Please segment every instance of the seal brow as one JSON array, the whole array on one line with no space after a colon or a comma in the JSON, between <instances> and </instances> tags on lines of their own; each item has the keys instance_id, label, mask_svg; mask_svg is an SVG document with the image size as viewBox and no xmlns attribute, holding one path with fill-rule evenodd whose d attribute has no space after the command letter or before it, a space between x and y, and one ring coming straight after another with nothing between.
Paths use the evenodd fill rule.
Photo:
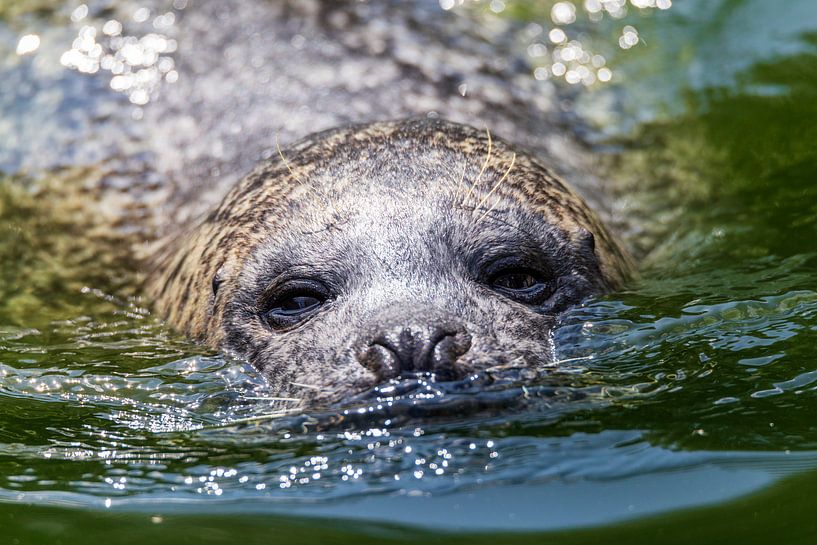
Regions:
<instances>
[{"instance_id":1,"label":"seal brow","mask_svg":"<svg viewBox=\"0 0 817 545\"><path fill-rule=\"evenodd\" d=\"M475 211L482 207L482 206L495 191L501 186L503 182L507 180L516 160L517 155L514 152L509 167L500 179L478 204L475 209ZM477 221L478 223L489 213L495 208L499 200L496 200L492 206L481 215Z\"/></svg>"},{"instance_id":2,"label":"seal brow","mask_svg":"<svg viewBox=\"0 0 817 545\"><path fill-rule=\"evenodd\" d=\"M490 131L486 125L486 131L488 142L488 147L485 160L482 165L480 172L462 201L462 205L465 205L476 187L479 183L483 174L485 171L490 161L492 150L492 137Z\"/></svg>"}]
</instances>

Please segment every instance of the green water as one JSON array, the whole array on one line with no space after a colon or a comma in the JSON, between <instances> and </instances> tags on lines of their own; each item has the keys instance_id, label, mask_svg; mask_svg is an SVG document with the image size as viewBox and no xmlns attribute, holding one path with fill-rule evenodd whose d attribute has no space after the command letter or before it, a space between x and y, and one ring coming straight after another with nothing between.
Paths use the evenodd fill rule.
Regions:
<instances>
[{"instance_id":1,"label":"green water","mask_svg":"<svg viewBox=\"0 0 817 545\"><path fill-rule=\"evenodd\" d=\"M263 379L246 366L203 351L178 337L148 313L148 302L133 297L131 267L106 238L89 248L82 219L35 193L34 184L18 175L4 179L0 207L0 525L2 543L400 543L813 543L817 533L813 492L817 483L817 360L817 14L812 2L678 2L669 11L629 14L626 20L587 26L587 39L607 49L615 80L579 96L576 107L586 119L588 134L636 226L628 240L642 256L642 279L628 291L593 301L568 313L555 337L566 366L559 386L518 412L414 422L398 427L379 420L319 430L300 421L281 425L269 419ZM638 26L643 44L616 54L610 40L626 22ZM545 22L548 13L509 2L505 17Z\"/></svg>"}]
</instances>

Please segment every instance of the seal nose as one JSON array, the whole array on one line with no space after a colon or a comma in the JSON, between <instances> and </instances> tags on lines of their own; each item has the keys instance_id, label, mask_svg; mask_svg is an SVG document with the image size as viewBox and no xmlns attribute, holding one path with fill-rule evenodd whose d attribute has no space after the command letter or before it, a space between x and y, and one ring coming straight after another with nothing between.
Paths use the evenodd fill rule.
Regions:
<instances>
[{"instance_id":1,"label":"seal nose","mask_svg":"<svg viewBox=\"0 0 817 545\"><path fill-rule=\"evenodd\" d=\"M431 325L406 325L383 328L374 335L358 355L359 362L377 375L380 380L395 378L405 373L433 371L439 380L455 380L461 376L455 361L469 350L471 343L471 337L460 324L452 322L444 322Z\"/></svg>"}]
</instances>

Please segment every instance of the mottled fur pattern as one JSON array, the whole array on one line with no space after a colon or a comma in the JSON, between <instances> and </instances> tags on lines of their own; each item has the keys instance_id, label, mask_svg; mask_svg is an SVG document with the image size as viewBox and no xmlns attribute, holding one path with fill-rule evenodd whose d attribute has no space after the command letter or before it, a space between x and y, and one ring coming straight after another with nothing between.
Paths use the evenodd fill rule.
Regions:
<instances>
[{"instance_id":1,"label":"mottled fur pattern","mask_svg":"<svg viewBox=\"0 0 817 545\"><path fill-rule=\"evenodd\" d=\"M287 148L244 178L204 220L165 241L152 258L147 290L159 314L184 333L211 346L247 359L267 375L277 394L311 398L313 403L331 402L373 386L384 376L366 365L373 338L385 331L420 331L435 323L459 330L456 363L459 376L500 364L543 366L552 361L551 330L555 315L589 295L620 287L632 272L631 260L580 197L541 162L484 131L436 119L425 118L348 127L315 134ZM274 331L262 320L263 303L276 284L293 275L320 279L333 293L318 313L290 330ZM510 300L488 288L484 276L493 259L516 254L551 274L558 287L549 301L534 309Z\"/></svg>"}]
</instances>

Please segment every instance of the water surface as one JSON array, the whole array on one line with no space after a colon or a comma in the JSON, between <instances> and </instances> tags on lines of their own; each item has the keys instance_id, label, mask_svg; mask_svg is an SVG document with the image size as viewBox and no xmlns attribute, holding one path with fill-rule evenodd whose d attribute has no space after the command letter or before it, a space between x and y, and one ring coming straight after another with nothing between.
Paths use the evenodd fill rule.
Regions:
<instances>
[{"instance_id":1,"label":"water surface","mask_svg":"<svg viewBox=\"0 0 817 545\"><path fill-rule=\"evenodd\" d=\"M420 382L402 398L384 390L334 414L276 417L288 403L265 396L264 380L249 367L192 345L164 326L136 294L131 262L112 234L96 233L91 247L85 238L94 227L79 213L38 193L50 176L86 178L98 157L93 145L62 156L64 165L37 164L37 146L54 145L46 138L25 139L46 112L27 101L26 86L38 86L44 73L19 67L53 51L70 51L85 22L74 9L16 3L0 11L0 54L16 85L0 87L0 155L5 173L0 200L0 526L21 543L83 542L154 543L301 542L539 542L570 543L811 542L816 533L812 495L817 477L817 361L817 183L817 10L812 2L677 1L666 9L650 8L597 12L577 3L574 22L537 3L504 2L453 9L495 11L502 21L520 22L520 45L544 71L530 74L565 87L578 132L591 144L612 183L619 214L632 219L627 239L643 261L641 280L625 292L590 301L567 314L555 336L562 366L524 391L514 384L495 386L494 399L513 399L513 409L490 406L462 416L412 418L397 409L427 397L472 407L473 390ZM555 27L605 59L612 80L570 83L557 64L548 32ZM174 81L169 60L153 80L115 90L117 108L150 108L151 94ZM111 85L75 55L49 76L56 87ZM76 117L78 129L105 133L104 105L94 104L95 118ZM637 31L638 42L622 47L627 25ZM43 37L36 51L20 38L31 33ZM56 115L73 115L83 105L63 104ZM529 45L545 44L547 55Z\"/></svg>"}]
</instances>

